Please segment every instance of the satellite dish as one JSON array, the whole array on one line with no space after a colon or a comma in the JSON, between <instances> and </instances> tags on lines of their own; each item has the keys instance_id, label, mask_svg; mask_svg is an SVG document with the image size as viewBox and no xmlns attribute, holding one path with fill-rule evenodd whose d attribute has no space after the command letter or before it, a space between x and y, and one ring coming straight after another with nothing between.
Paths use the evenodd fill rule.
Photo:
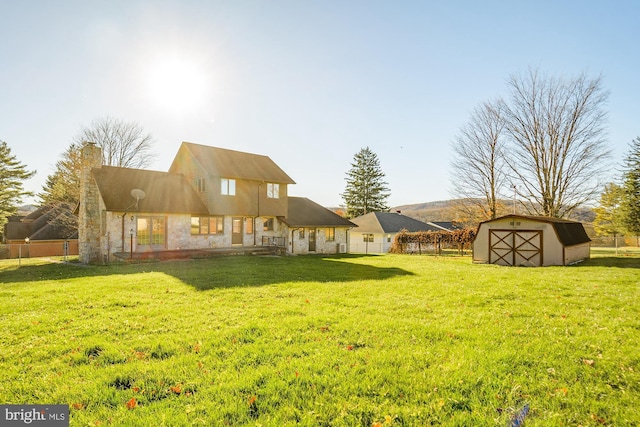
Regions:
<instances>
[{"instance_id":1,"label":"satellite dish","mask_svg":"<svg viewBox=\"0 0 640 427\"><path fill-rule=\"evenodd\" d=\"M143 190L135 188L131 190L131 196L135 198L137 199L135 200L140 200L145 198L146 194Z\"/></svg>"},{"instance_id":2,"label":"satellite dish","mask_svg":"<svg viewBox=\"0 0 640 427\"><path fill-rule=\"evenodd\" d=\"M131 196L135 198L136 200L136 209L138 209L138 201L145 198L146 194L143 190L135 188L131 190Z\"/></svg>"}]
</instances>

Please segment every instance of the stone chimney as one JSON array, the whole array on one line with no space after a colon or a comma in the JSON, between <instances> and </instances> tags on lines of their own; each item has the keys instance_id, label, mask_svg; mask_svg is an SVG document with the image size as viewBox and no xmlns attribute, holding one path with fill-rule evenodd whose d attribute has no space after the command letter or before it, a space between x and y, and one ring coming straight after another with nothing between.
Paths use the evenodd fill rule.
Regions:
<instances>
[{"instance_id":1,"label":"stone chimney","mask_svg":"<svg viewBox=\"0 0 640 427\"><path fill-rule=\"evenodd\" d=\"M80 199L78 225L79 261L83 263L96 263L100 262L100 250L101 218L98 187L92 175L92 169L102 167L102 150L95 143L87 142L81 149Z\"/></svg>"}]
</instances>

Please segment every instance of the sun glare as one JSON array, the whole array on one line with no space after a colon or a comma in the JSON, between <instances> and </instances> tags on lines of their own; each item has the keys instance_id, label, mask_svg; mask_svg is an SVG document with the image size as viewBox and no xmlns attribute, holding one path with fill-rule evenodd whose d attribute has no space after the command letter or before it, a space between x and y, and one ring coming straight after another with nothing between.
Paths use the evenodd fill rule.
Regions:
<instances>
[{"instance_id":1,"label":"sun glare","mask_svg":"<svg viewBox=\"0 0 640 427\"><path fill-rule=\"evenodd\" d=\"M156 64L151 69L148 80L150 93L153 100L158 106L177 112L184 112L200 106L204 100L206 88L206 81L204 73L192 63L177 59L170 59Z\"/></svg>"}]
</instances>

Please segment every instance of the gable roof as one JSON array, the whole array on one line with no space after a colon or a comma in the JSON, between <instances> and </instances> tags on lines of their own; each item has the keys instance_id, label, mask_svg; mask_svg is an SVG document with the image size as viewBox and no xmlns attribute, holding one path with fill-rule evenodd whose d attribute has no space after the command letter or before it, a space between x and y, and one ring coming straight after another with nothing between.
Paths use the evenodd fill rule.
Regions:
<instances>
[{"instance_id":1,"label":"gable roof","mask_svg":"<svg viewBox=\"0 0 640 427\"><path fill-rule=\"evenodd\" d=\"M288 213L286 218L279 218L290 227L354 227L355 224L332 211L323 207L307 198L299 197L288 197Z\"/></svg>"},{"instance_id":2,"label":"gable roof","mask_svg":"<svg viewBox=\"0 0 640 427\"><path fill-rule=\"evenodd\" d=\"M444 231L449 231L449 232L460 228L455 222L451 221L430 221L426 223L428 224L437 227Z\"/></svg>"},{"instance_id":3,"label":"gable roof","mask_svg":"<svg viewBox=\"0 0 640 427\"><path fill-rule=\"evenodd\" d=\"M409 232L430 231L442 231L441 227L434 226L404 215L398 213L386 212L372 212L350 220L357 225L357 232L376 233L397 233L404 229Z\"/></svg>"},{"instance_id":4,"label":"gable roof","mask_svg":"<svg viewBox=\"0 0 640 427\"><path fill-rule=\"evenodd\" d=\"M591 241L586 232L582 223L564 219L539 216L516 215L512 214L490 220L488 220L480 223L479 228L482 224L505 219L525 219L538 222L548 223L552 225L561 243L565 246L571 246L579 244L586 243Z\"/></svg>"},{"instance_id":5,"label":"gable roof","mask_svg":"<svg viewBox=\"0 0 640 427\"><path fill-rule=\"evenodd\" d=\"M106 207L108 211L132 212L137 211L155 213L187 213L208 215L209 211L183 175L173 173L136 169L107 166L92 169L92 173ZM145 197L139 200L136 208L136 200L130 192L134 189L140 189L144 191Z\"/></svg>"},{"instance_id":6,"label":"gable roof","mask_svg":"<svg viewBox=\"0 0 640 427\"><path fill-rule=\"evenodd\" d=\"M13 220L5 224L5 238L8 240L23 240L27 237L31 240L50 240L77 239L77 228L76 223L77 219L74 217L72 207L67 204L63 203L55 206L45 205L40 207L36 210L25 216L12 218Z\"/></svg>"},{"instance_id":7,"label":"gable roof","mask_svg":"<svg viewBox=\"0 0 640 427\"><path fill-rule=\"evenodd\" d=\"M243 179L274 182L275 183L295 184L294 180L289 177L280 167L267 156L208 146L183 141L169 170L174 172L178 166L177 162L184 156L186 150L209 175L237 179Z\"/></svg>"}]
</instances>

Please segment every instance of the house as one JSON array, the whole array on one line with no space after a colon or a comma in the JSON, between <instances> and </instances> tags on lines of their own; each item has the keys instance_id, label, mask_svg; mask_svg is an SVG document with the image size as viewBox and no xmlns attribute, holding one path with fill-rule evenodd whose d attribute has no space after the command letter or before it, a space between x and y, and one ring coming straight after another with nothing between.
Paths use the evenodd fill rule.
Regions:
<instances>
[{"instance_id":1,"label":"house","mask_svg":"<svg viewBox=\"0 0 640 427\"><path fill-rule=\"evenodd\" d=\"M473 244L473 262L513 266L536 266L569 265L589 258L591 241L587 235L582 223L561 219L544 217L513 215L508 215L480 223Z\"/></svg>"},{"instance_id":2,"label":"house","mask_svg":"<svg viewBox=\"0 0 640 427\"><path fill-rule=\"evenodd\" d=\"M396 212L372 212L350 220L357 226L349 231L349 252L356 253L387 253L392 245L396 234L403 230L410 232L433 231L451 231L446 229L445 224L439 225L432 223L426 223Z\"/></svg>"},{"instance_id":3,"label":"house","mask_svg":"<svg viewBox=\"0 0 640 427\"><path fill-rule=\"evenodd\" d=\"M306 198L298 197L289 197L289 204L287 217L279 218L288 228L289 236L289 252L293 254L322 253L347 253L347 238L349 228L356 227L354 223L344 218Z\"/></svg>"},{"instance_id":4,"label":"house","mask_svg":"<svg viewBox=\"0 0 640 427\"><path fill-rule=\"evenodd\" d=\"M80 261L85 262L107 262L141 253L196 250L221 250L235 248L252 248L258 246L276 246L286 253L336 253L340 251L340 244L346 244L347 229L354 226L348 221L307 199L288 196L288 185L296 183L267 156L183 142L167 172L105 166L101 166L101 149L92 143L83 147L79 223Z\"/></svg>"},{"instance_id":5,"label":"house","mask_svg":"<svg viewBox=\"0 0 640 427\"><path fill-rule=\"evenodd\" d=\"M64 204L57 205L45 205L24 216L11 216L5 225L3 235L8 247L4 252L0 253L0 258L34 257L51 256L78 255L78 247L77 221L72 212L71 206Z\"/></svg>"}]
</instances>

